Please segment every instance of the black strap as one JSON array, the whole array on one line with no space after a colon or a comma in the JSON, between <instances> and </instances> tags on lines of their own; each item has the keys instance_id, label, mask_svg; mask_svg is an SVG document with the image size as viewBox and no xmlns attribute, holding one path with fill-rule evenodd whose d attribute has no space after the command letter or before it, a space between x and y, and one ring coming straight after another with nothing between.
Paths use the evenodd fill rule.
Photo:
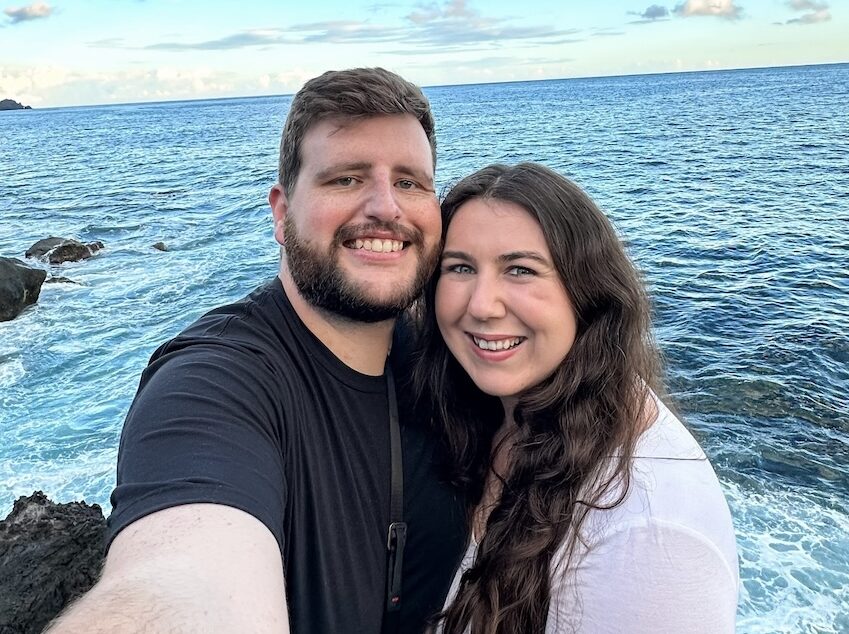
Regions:
<instances>
[{"instance_id":1,"label":"black strap","mask_svg":"<svg viewBox=\"0 0 849 634\"><path fill-rule=\"evenodd\" d=\"M403 470L401 436L394 380L391 368L387 363L387 393L389 409L391 464L390 513L390 523L387 536L387 576L385 610L382 630L382 634L396 634L399 630L402 582L403 554L406 541L407 526L403 519Z\"/></svg>"}]
</instances>

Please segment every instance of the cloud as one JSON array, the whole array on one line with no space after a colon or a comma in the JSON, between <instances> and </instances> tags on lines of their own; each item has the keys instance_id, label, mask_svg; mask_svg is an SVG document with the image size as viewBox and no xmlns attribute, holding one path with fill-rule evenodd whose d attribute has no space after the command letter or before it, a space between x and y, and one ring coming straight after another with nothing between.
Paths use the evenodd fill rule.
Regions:
<instances>
[{"instance_id":1,"label":"cloud","mask_svg":"<svg viewBox=\"0 0 849 634\"><path fill-rule=\"evenodd\" d=\"M625 31L616 31L604 29L600 29L593 33L593 37L612 37L625 35Z\"/></svg>"},{"instance_id":2,"label":"cloud","mask_svg":"<svg viewBox=\"0 0 849 634\"><path fill-rule=\"evenodd\" d=\"M525 26L511 25L507 19L482 16L480 12L468 6L466 0L447 0L441 4L433 3L421 5L406 17L412 28L405 37L406 41L429 47L453 47L471 44L526 40L534 40L540 43L550 44L552 39L560 38L578 33L579 29L564 29L558 30L546 25Z\"/></svg>"},{"instance_id":3,"label":"cloud","mask_svg":"<svg viewBox=\"0 0 849 634\"><path fill-rule=\"evenodd\" d=\"M641 22L650 22L667 18L669 15L669 11L665 6L653 4L648 7L642 12L628 12L629 15L634 15L642 18Z\"/></svg>"},{"instance_id":4,"label":"cloud","mask_svg":"<svg viewBox=\"0 0 849 634\"><path fill-rule=\"evenodd\" d=\"M12 24L46 18L53 14L54 8L43 2L36 2L28 6L18 7L11 7L4 10L4 13L11 18Z\"/></svg>"},{"instance_id":5,"label":"cloud","mask_svg":"<svg viewBox=\"0 0 849 634\"><path fill-rule=\"evenodd\" d=\"M125 48L124 41L120 38L103 38L103 39L87 42L87 46L94 48Z\"/></svg>"},{"instance_id":6,"label":"cloud","mask_svg":"<svg viewBox=\"0 0 849 634\"><path fill-rule=\"evenodd\" d=\"M0 62L0 93L21 102L33 105L69 105L99 103L125 103L182 99L224 97L272 92L276 93L293 92L315 73L309 69L291 68L285 73L268 76L243 76L230 72L209 68L182 69L164 66L154 69L128 69L113 71L85 71L57 66L21 67L4 66Z\"/></svg>"},{"instance_id":7,"label":"cloud","mask_svg":"<svg viewBox=\"0 0 849 634\"><path fill-rule=\"evenodd\" d=\"M796 11L807 12L796 18L791 19L786 22L788 24L814 24L824 22L831 20L831 16L828 3L824 2L818 2L815 0L790 0L787 4L790 8Z\"/></svg>"},{"instance_id":8,"label":"cloud","mask_svg":"<svg viewBox=\"0 0 849 634\"><path fill-rule=\"evenodd\" d=\"M791 8L800 11L808 10L815 11L824 10L829 8L829 5L825 2L818 2L811 0L791 0L786 4Z\"/></svg>"},{"instance_id":9,"label":"cloud","mask_svg":"<svg viewBox=\"0 0 849 634\"><path fill-rule=\"evenodd\" d=\"M547 25L523 25L511 23L507 18L488 17L469 7L466 0L446 0L445 2L420 5L406 16L406 22L398 26L388 26L360 20L341 20L298 24L283 28L244 31L212 40L197 42L163 42L143 46L147 50L177 51L198 50L227 50L251 47L294 44L329 43L365 44L370 43L393 43L404 47L411 52L428 52L434 49L442 51L463 49L468 50L476 45L490 45L527 41L543 44L553 44L573 41L578 29L556 29ZM109 45L102 41L90 45L97 46Z\"/></svg>"},{"instance_id":10,"label":"cloud","mask_svg":"<svg viewBox=\"0 0 849 634\"><path fill-rule=\"evenodd\" d=\"M228 50L260 46L291 43L280 30L252 30L241 32L218 39L192 43L166 42L149 45L142 47L146 50L179 51L194 50Z\"/></svg>"},{"instance_id":11,"label":"cloud","mask_svg":"<svg viewBox=\"0 0 849 634\"><path fill-rule=\"evenodd\" d=\"M403 40L406 31L402 28L388 27L355 21L329 21L296 25L287 30L295 37L300 37L300 41L304 43L315 43L319 42L342 43L388 42Z\"/></svg>"},{"instance_id":12,"label":"cloud","mask_svg":"<svg viewBox=\"0 0 849 634\"><path fill-rule=\"evenodd\" d=\"M735 5L735 0L686 0L685 2L676 6L672 11L680 17L709 16L730 19L736 19L740 17L742 12L741 8Z\"/></svg>"}]
</instances>

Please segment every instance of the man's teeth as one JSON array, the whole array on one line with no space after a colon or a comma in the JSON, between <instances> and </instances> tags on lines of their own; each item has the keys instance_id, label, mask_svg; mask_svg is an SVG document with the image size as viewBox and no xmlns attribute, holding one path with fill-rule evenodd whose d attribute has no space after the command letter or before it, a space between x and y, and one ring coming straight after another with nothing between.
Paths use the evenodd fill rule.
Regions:
<instances>
[{"instance_id":1,"label":"man's teeth","mask_svg":"<svg viewBox=\"0 0 849 634\"><path fill-rule=\"evenodd\" d=\"M473 336L473 341L480 349L492 351L511 349L522 342L522 338L518 337L499 340L487 340L479 338Z\"/></svg>"},{"instance_id":2,"label":"man's teeth","mask_svg":"<svg viewBox=\"0 0 849 634\"><path fill-rule=\"evenodd\" d=\"M356 239L353 245L355 249L361 249L376 252L396 252L402 250L404 245L403 241L384 239Z\"/></svg>"}]
</instances>

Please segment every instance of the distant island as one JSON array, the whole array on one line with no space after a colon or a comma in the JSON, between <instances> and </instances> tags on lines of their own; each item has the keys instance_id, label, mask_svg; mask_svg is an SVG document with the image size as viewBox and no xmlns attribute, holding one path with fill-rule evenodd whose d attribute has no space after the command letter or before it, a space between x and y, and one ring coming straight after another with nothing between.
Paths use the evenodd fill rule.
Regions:
<instances>
[{"instance_id":1,"label":"distant island","mask_svg":"<svg viewBox=\"0 0 849 634\"><path fill-rule=\"evenodd\" d=\"M10 99L4 99L0 101L0 111L6 110L10 110L31 109L31 107L22 105L22 104Z\"/></svg>"}]
</instances>

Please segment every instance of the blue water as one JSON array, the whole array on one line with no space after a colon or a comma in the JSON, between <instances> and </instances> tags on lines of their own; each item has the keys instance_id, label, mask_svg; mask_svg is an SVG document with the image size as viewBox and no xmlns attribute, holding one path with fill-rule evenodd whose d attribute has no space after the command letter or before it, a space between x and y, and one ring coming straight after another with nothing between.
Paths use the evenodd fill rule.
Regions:
<instances>
[{"instance_id":1,"label":"blue water","mask_svg":"<svg viewBox=\"0 0 849 634\"><path fill-rule=\"evenodd\" d=\"M655 294L657 336L667 357L671 390L719 474L734 515L742 573L739 632L849 632L849 152L849 64L827 66L428 88L438 125L440 186L490 162L542 161L583 184L617 224ZM291 98L260 98L7 112L0 115L0 255L20 257L33 242L50 234L104 242L107 249L93 259L52 269L78 283L44 285L39 303L12 322L0 323L0 517L5 516L15 498L41 488L59 502L83 498L107 509L121 424L150 352L207 309L242 296L276 271L278 253L265 196L275 177L278 136ZM168 252L150 248L161 239Z\"/></svg>"}]
</instances>

